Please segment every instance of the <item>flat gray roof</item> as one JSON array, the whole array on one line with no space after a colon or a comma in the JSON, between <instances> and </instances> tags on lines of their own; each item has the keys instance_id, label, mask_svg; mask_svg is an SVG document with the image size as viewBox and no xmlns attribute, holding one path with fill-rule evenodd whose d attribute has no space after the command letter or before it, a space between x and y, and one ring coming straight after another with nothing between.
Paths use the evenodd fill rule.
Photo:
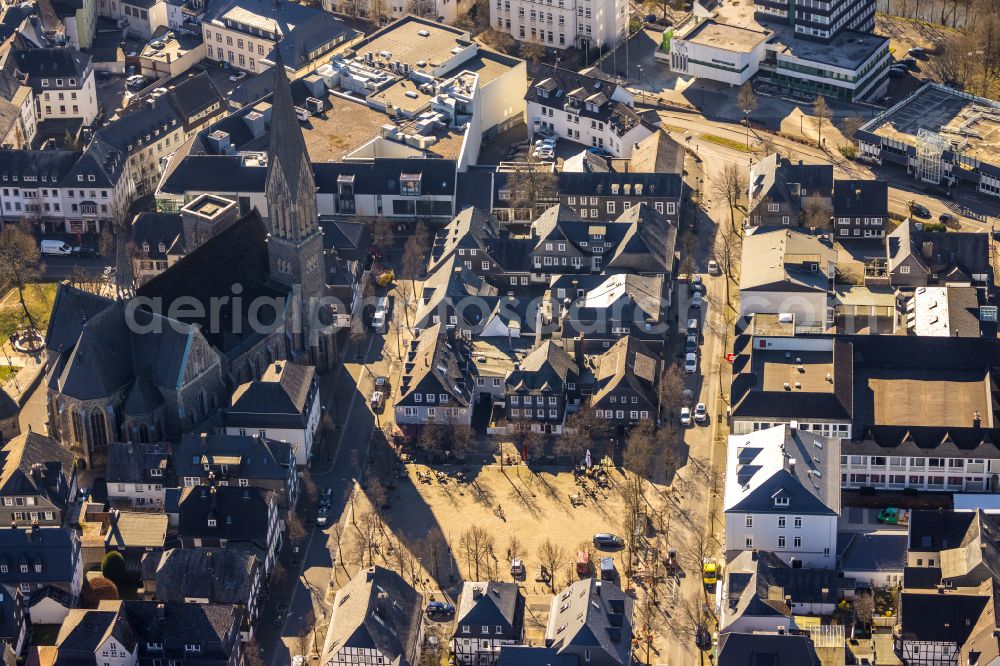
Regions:
<instances>
[{"instance_id":1,"label":"flat gray roof","mask_svg":"<svg viewBox=\"0 0 1000 666\"><path fill-rule=\"evenodd\" d=\"M749 52L768 38L769 33L761 29L753 29L736 25L718 23L712 19L703 22L686 36L683 40L691 43L743 53Z\"/></svg>"},{"instance_id":2,"label":"flat gray roof","mask_svg":"<svg viewBox=\"0 0 1000 666\"><path fill-rule=\"evenodd\" d=\"M785 49L782 54L809 61L833 66L845 69L857 69L870 59L875 52L885 47L889 40L887 37L866 33L851 31L845 31L839 35L829 44L821 43L799 38L790 30L785 30L776 36L776 43L783 45Z\"/></svg>"}]
</instances>

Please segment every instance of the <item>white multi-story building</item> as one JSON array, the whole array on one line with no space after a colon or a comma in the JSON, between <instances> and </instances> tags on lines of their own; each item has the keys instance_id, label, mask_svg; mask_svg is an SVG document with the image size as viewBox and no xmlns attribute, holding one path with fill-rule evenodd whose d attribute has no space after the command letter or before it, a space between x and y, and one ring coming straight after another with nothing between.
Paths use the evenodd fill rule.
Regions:
<instances>
[{"instance_id":1,"label":"white multi-story building","mask_svg":"<svg viewBox=\"0 0 1000 666\"><path fill-rule=\"evenodd\" d=\"M839 484L840 440L822 437L792 426L782 425L748 434L730 435L724 500L725 526L725 550L729 556L744 550L764 550L772 552L793 567L830 568L836 566L837 521L840 511L840 488Z\"/></svg>"},{"instance_id":2,"label":"white multi-story building","mask_svg":"<svg viewBox=\"0 0 1000 666\"><path fill-rule=\"evenodd\" d=\"M26 78L34 93L36 118L40 120L80 118L84 125L89 125L98 114L99 108L96 93L95 78L90 56L68 47L47 47L17 50L14 54L18 69Z\"/></svg>"},{"instance_id":3,"label":"white multi-story building","mask_svg":"<svg viewBox=\"0 0 1000 666\"><path fill-rule=\"evenodd\" d=\"M655 114L639 113L634 108L634 97L626 88L610 81L547 65L539 65L536 75L525 96L529 131L533 137L537 133L549 133L574 142L603 149L615 157L630 158L635 145L658 131L659 118Z\"/></svg>"},{"instance_id":4,"label":"white multi-story building","mask_svg":"<svg viewBox=\"0 0 1000 666\"><path fill-rule=\"evenodd\" d=\"M510 34L514 39L523 42L534 42L553 49L578 48L612 48L625 38L628 18L627 3L623 0L493 0L491 4L491 24L496 30Z\"/></svg>"},{"instance_id":5,"label":"white multi-story building","mask_svg":"<svg viewBox=\"0 0 1000 666\"><path fill-rule=\"evenodd\" d=\"M331 51L358 34L339 19L319 9L293 2L272 3L268 0L231 0L212 7L201 24L207 60L227 63L233 67L253 73L263 72L271 66L275 46L280 47L285 65L297 69Z\"/></svg>"}]
</instances>

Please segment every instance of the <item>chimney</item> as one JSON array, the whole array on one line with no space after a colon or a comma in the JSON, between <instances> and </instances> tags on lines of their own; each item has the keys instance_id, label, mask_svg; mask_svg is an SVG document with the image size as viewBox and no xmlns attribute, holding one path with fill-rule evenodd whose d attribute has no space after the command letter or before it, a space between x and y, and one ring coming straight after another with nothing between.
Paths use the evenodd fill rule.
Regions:
<instances>
[{"instance_id":1,"label":"chimney","mask_svg":"<svg viewBox=\"0 0 1000 666\"><path fill-rule=\"evenodd\" d=\"M793 473L794 474L796 466L796 459L794 458L789 458L788 462L789 472Z\"/></svg>"},{"instance_id":2,"label":"chimney","mask_svg":"<svg viewBox=\"0 0 1000 666\"><path fill-rule=\"evenodd\" d=\"M366 571L366 582L370 582L373 580L374 576L374 571L375 573L374 567L370 568Z\"/></svg>"},{"instance_id":3,"label":"chimney","mask_svg":"<svg viewBox=\"0 0 1000 666\"><path fill-rule=\"evenodd\" d=\"M201 433L200 434L200 438L202 449L203 450L207 450L207 432L203 432Z\"/></svg>"},{"instance_id":4,"label":"chimney","mask_svg":"<svg viewBox=\"0 0 1000 666\"><path fill-rule=\"evenodd\" d=\"M156 607L156 612L157 618L161 620L165 619L165 604L159 603Z\"/></svg>"},{"instance_id":5,"label":"chimney","mask_svg":"<svg viewBox=\"0 0 1000 666\"><path fill-rule=\"evenodd\" d=\"M982 423L981 415L978 409L974 414L973 423L973 427L977 429L981 427Z\"/></svg>"},{"instance_id":6,"label":"chimney","mask_svg":"<svg viewBox=\"0 0 1000 666\"><path fill-rule=\"evenodd\" d=\"M932 241L925 241L921 244L921 248L922 256L926 259L932 259L934 251L933 249L934 245Z\"/></svg>"},{"instance_id":7,"label":"chimney","mask_svg":"<svg viewBox=\"0 0 1000 666\"><path fill-rule=\"evenodd\" d=\"M601 596L602 586L602 582L600 581L596 581L595 584L595 592L597 596Z\"/></svg>"},{"instance_id":8,"label":"chimney","mask_svg":"<svg viewBox=\"0 0 1000 666\"><path fill-rule=\"evenodd\" d=\"M482 590L480 587L476 586L472 588L472 596L474 600L479 600L482 596Z\"/></svg>"}]
</instances>

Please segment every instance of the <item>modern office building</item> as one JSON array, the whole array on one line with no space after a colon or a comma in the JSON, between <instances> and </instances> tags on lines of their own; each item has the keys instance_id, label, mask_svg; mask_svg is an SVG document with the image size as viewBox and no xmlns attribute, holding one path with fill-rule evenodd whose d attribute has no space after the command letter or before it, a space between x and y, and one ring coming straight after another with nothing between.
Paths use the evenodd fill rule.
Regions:
<instances>
[{"instance_id":1,"label":"modern office building","mask_svg":"<svg viewBox=\"0 0 1000 666\"><path fill-rule=\"evenodd\" d=\"M546 47L562 50L569 47L586 48L597 48L612 47L625 39L627 22L627 2L622 0L541 0L491 0L491 23L494 29L510 34L515 40L539 43Z\"/></svg>"}]
</instances>

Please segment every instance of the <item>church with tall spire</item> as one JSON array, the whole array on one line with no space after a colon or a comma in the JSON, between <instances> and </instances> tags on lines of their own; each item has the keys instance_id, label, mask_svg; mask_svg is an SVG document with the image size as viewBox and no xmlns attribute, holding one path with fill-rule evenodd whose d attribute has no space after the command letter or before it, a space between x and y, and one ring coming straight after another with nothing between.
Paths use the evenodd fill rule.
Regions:
<instances>
[{"instance_id":1,"label":"church with tall spire","mask_svg":"<svg viewBox=\"0 0 1000 666\"><path fill-rule=\"evenodd\" d=\"M326 292L323 245L316 204L316 186L312 166L295 110L288 78L278 49L274 68L274 91L272 100L268 167L265 184L265 195L268 206L269 245L268 250L271 279L300 295L295 299L301 324L292 336L293 351L309 353L311 363L320 366L327 365L322 361L332 350L326 349L328 341L316 338L317 332L311 324L315 321L318 301Z\"/></svg>"}]
</instances>

